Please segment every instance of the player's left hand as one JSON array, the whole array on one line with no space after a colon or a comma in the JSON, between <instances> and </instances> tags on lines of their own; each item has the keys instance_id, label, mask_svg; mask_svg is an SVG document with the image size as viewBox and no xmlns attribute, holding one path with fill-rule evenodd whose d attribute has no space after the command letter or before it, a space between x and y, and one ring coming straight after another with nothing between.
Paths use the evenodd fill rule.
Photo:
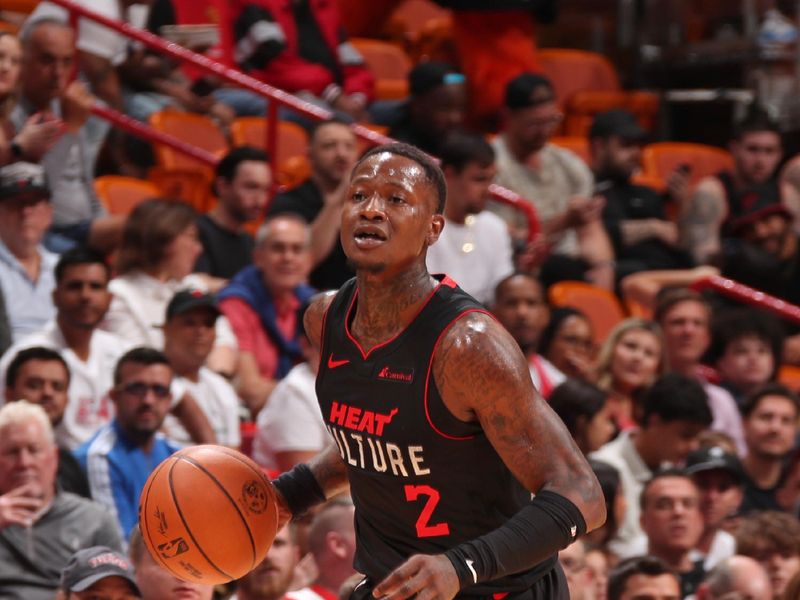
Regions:
<instances>
[{"instance_id":1,"label":"player's left hand","mask_svg":"<svg viewBox=\"0 0 800 600\"><path fill-rule=\"evenodd\" d=\"M403 600L413 597L417 600L450 600L457 594L460 588L458 577L452 564L446 556L441 555L414 555L392 572L379 584L373 589L373 597L385 600Z\"/></svg>"}]
</instances>

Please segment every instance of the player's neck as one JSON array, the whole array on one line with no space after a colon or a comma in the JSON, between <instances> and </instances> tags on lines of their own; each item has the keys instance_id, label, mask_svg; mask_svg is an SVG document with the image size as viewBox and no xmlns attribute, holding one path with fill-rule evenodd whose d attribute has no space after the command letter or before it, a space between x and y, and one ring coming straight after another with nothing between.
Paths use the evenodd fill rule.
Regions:
<instances>
[{"instance_id":1,"label":"player's neck","mask_svg":"<svg viewBox=\"0 0 800 600\"><path fill-rule=\"evenodd\" d=\"M423 262L414 268L392 277L376 277L369 274L358 273L358 303L351 330L363 347L371 347L392 337L404 329L413 319L436 286L436 282L427 271Z\"/></svg>"}]
</instances>

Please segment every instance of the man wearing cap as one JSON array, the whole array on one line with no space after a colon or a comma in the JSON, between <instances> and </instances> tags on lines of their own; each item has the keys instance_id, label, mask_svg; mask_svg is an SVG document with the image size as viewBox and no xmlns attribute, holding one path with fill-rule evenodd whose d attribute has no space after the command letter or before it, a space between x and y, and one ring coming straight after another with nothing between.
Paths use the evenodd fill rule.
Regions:
<instances>
[{"instance_id":1,"label":"man wearing cap","mask_svg":"<svg viewBox=\"0 0 800 600\"><path fill-rule=\"evenodd\" d=\"M314 267L309 276L310 284L320 290L337 289L355 273L348 263L339 239L340 216L351 171L359 153L357 140L349 123L339 118L335 118L317 122L310 128L308 158L312 173L306 180L295 187L279 194L269 204L268 217L286 213L300 215L310 226L312 233L311 245Z\"/></svg>"},{"instance_id":2,"label":"man wearing cap","mask_svg":"<svg viewBox=\"0 0 800 600\"><path fill-rule=\"evenodd\" d=\"M408 74L409 96L407 101L397 104L394 114L378 115L375 107L376 122L390 126L388 135L394 139L414 145L433 155L438 156L440 146L448 133L462 128L466 115L468 103L465 77L454 68L446 63L435 61L418 63Z\"/></svg>"},{"instance_id":3,"label":"man wearing cap","mask_svg":"<svg viewBox=\"0 0 800 600\"><path fill-rule=\"evenodd\" d=\"M239 400L232 386L222 377L204 366L216 338L215 324L220 313L216 300L211 296L197 290L184 290L176 293L168 305L163 329L165 340L164 352L174 372L176 383L187 391L197 403L213 428L217 443L236 448L240 445L239 410ZM192 443L192 438L176 417L168 414L164 423L164 429L170 439L185 445Z\"/></svg>"},{"instance_id":4,"label":"man wearing cap","mask_svg":"<svg viewBox=\"0 0 800 600\"><path fill-rule=\"evenodd\" d=\"M165 438L160 429L172 403L171 388L173 373L165 354L151 348L137 347L124 354L119 360L114 370L114 386L110 394L113 401L116 414L112 422L100 429L91 439L76 450L75 455L87 475L93 499L106 507L116 519L126 539L138 521L139 499L146 480L157 465L178 450L178 446Z\"/></svg>"},{"instance_id":5,"label":"man wearing cap","mask_svg":"<svg viewBox=\"0 0 800 600\"><path fill-rule=\"evenodd\" d=\"M0 407L0 595L5 600L52 600L58 588L61 572L76 550L101 545L120 550L122 542L114 519L98 504L59 489L55 485L58 453L49 419L42 407L25 401L18 401Z\"/></svg>"},{"instance_id":6,"label":"man wearing cap","mask_svg":"<svg viewBox=\"0 0 800 600\"><path fill-rule=\"evenodd\" d=\"M717 446L713 446L700 449L691 453L686 460L685 471L692 479L700 492L700 509L704 524L704 529L696 548L699 555L704 557L704 569L709 571L722 561L734 555L736 548L735 540L732 535L723 529L727 520L737 513L743 497L743 470L738 457Z\"/></svg>"},{"instance_id":7,"label":"man wearing cap","mask_svg":"<svg viewBox=\"0 0 800 600\"><path fill-rule=\"evenodd\" d=\"M133 566L125 556L105 546L96 546L76 552L62 572L60 587L56 600L129 600L143 597L136 583Z\"/></svg>"},{"instance_id":8,"label":"man wearing cap","mask_svg":"<svg viewBox=\"0 0 800 600\"><path fill-rule=\"evenodd\" d=\"M12 331L12 339L16 342L24 336L41 328L56 315L51 295L55 286L54 269L58 257L42 247L42 240L52 220L52 211L43 167L32 163L16 162L0 168L0 285L5 299L8 318Z\"/></svg>"},{"instance_id":9,"label":"man wearing cap","mask_svg":"<svg viewBox=\"0 0 800 600\"><path fill-rule=\"evenodd\" d=\"M623 109L615 109L596 115L589 132L589 142L592 168L595 178L595 193L604 197L603 222L614 246L617 279L641 270L688 268L692 266L690 256L678 247L678 227L666 218L664 207L665 198L651 188L633 183L630 178L640 168L641 150L648 133L637 123L633 114ZM679 170L671 179L673 190L686 189L686 174Z\"/></svg>"},{"instance_id":10,"label":"man wearing cap","mask_svg":"<svg viewBox=\"0 0 800 600\"><path fill-rule=\"evenodd\" d=\"M553 254L542 270L541 277L546 284L563 279L585 279L607 288L613 287L613 248L601 220L603 198L593 197L593 176L587 165L575 153L549 143L563 118L557 104L553 86L547 78L533 73L523 73L509 82L506 88L502 130L493 143L497 155L498 183L516 192L534 205L541 223L542 239ZM493 202L490 208L507 221L515 238L525 239L527 224L522 213Z\"/></svg>"}]
</instances>

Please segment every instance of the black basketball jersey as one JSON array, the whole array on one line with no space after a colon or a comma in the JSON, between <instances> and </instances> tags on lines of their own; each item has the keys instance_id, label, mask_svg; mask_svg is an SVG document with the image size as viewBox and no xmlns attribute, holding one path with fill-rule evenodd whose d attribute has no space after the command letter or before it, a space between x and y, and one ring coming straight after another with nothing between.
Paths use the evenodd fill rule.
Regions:
<instances>
[{"instance_id":1,"label":"black basketball jersey","mask_svg":"<svg viewBox=\"0 0 800 600\"><path fill-rule=\"evenodd\" d=\"M410 325L398 335L365 352L349 331L359 296L354 278L344 284L332 302L324 318L321 361L316 387L323 418L348 468L351 492L356 508L355 522L357 539L355 568L376 584L413 553L435 554L486 533L503 524L530 500L530 494L517 481L495 451L478 423L467 423L454 418L441 399L432 374L433 355L442 336L458 318L470 312L486 312L483 307L448 278L439 276L440 283ZM466 589L465 594L481 596L527 589L554 566L555 556L530 571Z\"/></svg>"},{"instance_id":2,"label":"black basketball jersey","mask_svg":"<svg viewBox=\"0 0 800 600\"><path fill-rule=\"evenodd\" d=\"M742 189L736 188L732 174L727 171L720 171L716 176L722 184L725 190L728 209L728 215L722 226L722 234L727 237L731 235L730 226L731 222L744 215L763 206L781 203L780 187L777 180L773 178L761 184L754 184Z\"/></svg>"}]
</instances>

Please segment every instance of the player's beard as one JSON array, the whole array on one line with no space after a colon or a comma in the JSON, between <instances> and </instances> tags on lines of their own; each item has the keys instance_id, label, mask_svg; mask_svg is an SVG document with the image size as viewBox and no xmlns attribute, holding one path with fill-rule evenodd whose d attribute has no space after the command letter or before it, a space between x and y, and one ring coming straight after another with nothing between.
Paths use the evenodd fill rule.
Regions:
<instances>
[{"instance_id":1,"label":"player's beard","mask_svg":"<svg viewBox=\"0 0 800 600\"><path fill-rule=\"evenodd\" d=\"M361 264L349 258L347 260L347 265L354 271L359 271L366 272L372 274L378 274L384 272L387 268L388 264L381 262L382 263Z\"/></svg>"}]
</instances>

